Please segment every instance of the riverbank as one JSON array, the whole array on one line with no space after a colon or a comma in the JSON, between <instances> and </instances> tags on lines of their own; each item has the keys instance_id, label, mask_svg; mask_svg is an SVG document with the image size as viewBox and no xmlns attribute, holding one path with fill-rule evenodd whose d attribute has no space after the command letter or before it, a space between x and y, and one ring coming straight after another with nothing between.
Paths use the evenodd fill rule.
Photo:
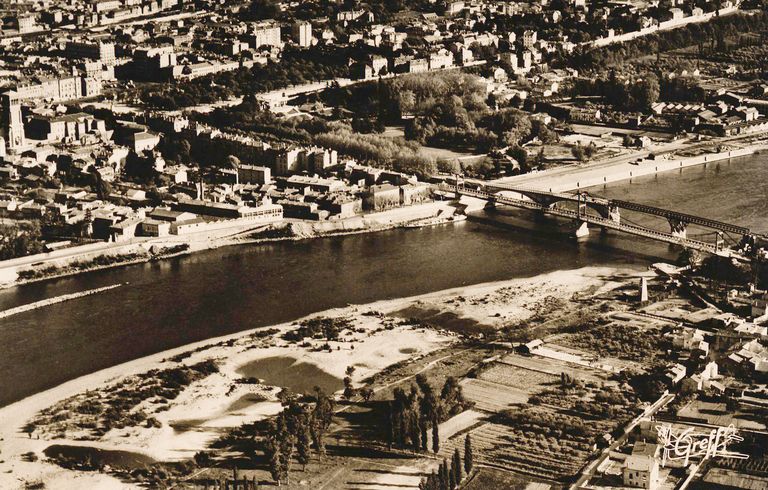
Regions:
<instances>
[{"instance_id":1,"label":"riverbank","mask_svg":"<svg viewBox=\"0 0 768 490\"><path fill-rule=\"evenodd\" d=\"M330 319L341 327L337 340L305 338L302 342L286 340L285 334L309 323L302 321L278 325L269 329L255 329L207 340L139 359L73 380L0 409L0 451L4 459L0 464L0 488L20 488L26 482L43 482L50 488L131 488L111 477L100 473L65 470L44 460L43 451L52 444L87 446L138 453L159 461L187 460L228 428L261 419L280 409L274 385L290 384L309 375L338 387L348 365L356 367L352 381L359 386L368 378L395 363L414 359L456 343L461 332L490 331L520 323L529 318L549 312L553 303L562 303L577 294L594 293L615 287L637 272L593 267L440 291L418 296L330 310L311 316ZM154 369L163 370L192 366L209 361L216 361L218 371L191 383L176 397L161 404L153 397L125 409L120 420L134 420L140 411L154 421L112 428L101 435L88 431L88 410L75 410L88 400L107 401L115 392L106 388L122 382L121 390L136 390L142 374ZM291 360L282 369L294 374L278 382L270 379L257 383L240 381L245 377L270 378L263 364L278 359ZM53 405L28 434L21 431L29 420Z\"/></svg>"},{"instance_id":2,"label":"riverbank","mask_svg":"<svg viewBox=\"0 0 768 490\"><path fill-rule=\"evenodd\" d=\"M117 244L100 243L60 250L58 254L51 253L24 257L0 263L0 289L76 275L88 272L139 264L159 260L166 260L191 253L233 245L256 244L368 233L389 230L410 222L435 216L447 209L454 211L454 204L446 201L432 202L326 222L313 222L297 220L288 220L272 225L264 225L233 229L226 229L213 233L209 232L178 236L169 236L158 239L139 239L135 243ZM82 252L78 254L78 248L83 248ZM179 247L186 247L178 252ZM153 248L160 248L154 253Z\"/></svg>"},{"instance_id":3,"label":"riverbank","mask_svg":"<svg viewBox=\"0 0 768 490\"><path fill-rule=\"evenodd\" d=\"M653 156L648 152L615 158L604 162L596 162L585 164L574 164L516 176L498 179L494 182L540 190L556 192L566 192L596 186L619 182L681 169L750 156L768 150L768 142L757 142L726 150L690 156L682 156L678 154L687 151L684 146L677 150ZM735 146L735 142L723 142Z\"/></svg>"}]
</instances>

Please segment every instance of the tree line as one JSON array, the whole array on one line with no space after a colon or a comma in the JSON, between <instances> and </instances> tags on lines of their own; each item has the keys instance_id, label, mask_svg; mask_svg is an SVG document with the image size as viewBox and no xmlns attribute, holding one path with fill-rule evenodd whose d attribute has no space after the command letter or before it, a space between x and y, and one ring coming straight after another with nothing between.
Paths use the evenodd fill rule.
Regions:
<instances>
[{"instance_id":1,"label":"tree line","mask_svg":"<svg viewBox=\"0 0 768 490\"><path fill-rule=\"evenodd\" d=\"M315 405L302 404L295 399L288 400L283 410L271 423L263 445L264 454L268 460L269 470L274 481L278 483L289 481L291 465L294 458L304 469L311 459L314 447L315 453L322 455L326 454L325 438L333 418L335 403L332 398L324 394L320 388L315 387Z\"/></svg>"},{"instance_id":2,"label":"tree line","mask_svg":"<svg viewBox=\"0 0 768 490\"><path fill-rule=\"evenodd\" d=\"M469 476L473 468L473 457L471 440L469 434L465 438L464 454L463 460L458 448L455 448L450 464L445 457L437 471L433 470L431 474L421 480L419 487L420 490L453 490L459 487L465 476Z\"/></svg>"},{"instance_id":3,"label":"tree line","mask_svg":"<svg viewBox=\"0 0 768 490\"><path fill-rule=\"evenodd\" d=\"M740 14L714 18L710 21L705 23L693 23L680 28L667 31L661 31L622 43L618 43L599 48L592 48L580 49L558 63L583 70L600 73L604 72L606 68L619 67L645 56L696 45L709 40L714 40L722 46L724 38L732 37L740 33L761 31L768 27L768 14L764 10L747 14Z\"/></svg>"},{"instance_id":4,"label":"tree line","mask_svg":"<svg viewBox=\"0 0 768 490\"><path fill-rule=\"evenodd\" d=\"M417 384L411 386L409 392L399 387L394 389L393 398L388 404L388 437L387 442L389 447L409 448L415 451L428 451L430 443L429 431L431 431L431 448L434 453L438 452L440 447L439 430L439 423L463 411L470 405L464 398L461 387L455 377L448 377L440 391L436 391L423 374L418 374L415 379Z\"/></svg>"}]
</instances>

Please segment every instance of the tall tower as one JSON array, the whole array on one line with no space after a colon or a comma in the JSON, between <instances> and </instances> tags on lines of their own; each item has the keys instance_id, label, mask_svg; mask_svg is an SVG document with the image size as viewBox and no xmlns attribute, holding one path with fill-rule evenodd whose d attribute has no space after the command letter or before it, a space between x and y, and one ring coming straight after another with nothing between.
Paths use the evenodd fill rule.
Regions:
<instances>
[{"instance_id":1,"label":"tall tower","mask_svg":"<svg viewBox=\"0 0 768 490\"><path fill-rule=\"evenodd\" d=\"M2 127L4 131L7 148L11 151L15 151L21 148L25 145L25 136L21 106L21 100L17 92L13 91L9 91L2 94Z\"/></svg>"},{"instance_id":2,"label":"tall tower","mask_svg":"<svg viewBox=\"0 0 768 490\"><path fill-rule=\"evenodd\" d=\"M311 46L312 42L312 27L311 23L307 22L298 21L293 24L292 29L292 36L295 43L302 47L307 47Z\"/></svg>"}]
</instances>

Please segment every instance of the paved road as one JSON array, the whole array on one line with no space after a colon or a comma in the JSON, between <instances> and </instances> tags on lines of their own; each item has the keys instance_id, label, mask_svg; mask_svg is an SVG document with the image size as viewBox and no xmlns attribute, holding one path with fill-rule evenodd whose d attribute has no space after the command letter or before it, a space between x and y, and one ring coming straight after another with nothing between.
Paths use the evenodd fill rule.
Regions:
<instances>
[{"instance_id":1,"label":"paved road","mask_svg":"<svg viewBox=\"0 0 768 490\"><path fill-rule=\"evenodd\" d=\"M497 183L527 187L532 189L562 191L577 189L579 181L586 181L595 179L617 171L623 167L629 172L636 166L629 163L641 159L646 159L652 153L658 156L684 149L689 150L701 149L757 137L757 134L746 134L709 140L699 143L694 142L688 138L684 138L658 145L653 148L634 152L587 163L576 163L554 167L540 172L533 172L521 175L501 178L486 183Z\"/></svg>"}]
</instances>

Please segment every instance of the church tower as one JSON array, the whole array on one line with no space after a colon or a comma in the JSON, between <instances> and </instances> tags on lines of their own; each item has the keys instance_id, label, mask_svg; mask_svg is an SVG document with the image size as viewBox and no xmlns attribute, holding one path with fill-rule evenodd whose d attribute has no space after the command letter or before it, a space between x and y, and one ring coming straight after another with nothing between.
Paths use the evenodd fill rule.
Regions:
<instances>
[{"instance_id":1,"label":"church tower","mask_svg":"<svg viewBox=\"0 0 768 490\"><path fill-rule=\"evenodd\" d=\"M2 94L2 126L5 136L5 142L8 149L13 152L25 146L25 136L21 106L21 100L17 92L10 91Z\"/></svg>"}]
</instances>

